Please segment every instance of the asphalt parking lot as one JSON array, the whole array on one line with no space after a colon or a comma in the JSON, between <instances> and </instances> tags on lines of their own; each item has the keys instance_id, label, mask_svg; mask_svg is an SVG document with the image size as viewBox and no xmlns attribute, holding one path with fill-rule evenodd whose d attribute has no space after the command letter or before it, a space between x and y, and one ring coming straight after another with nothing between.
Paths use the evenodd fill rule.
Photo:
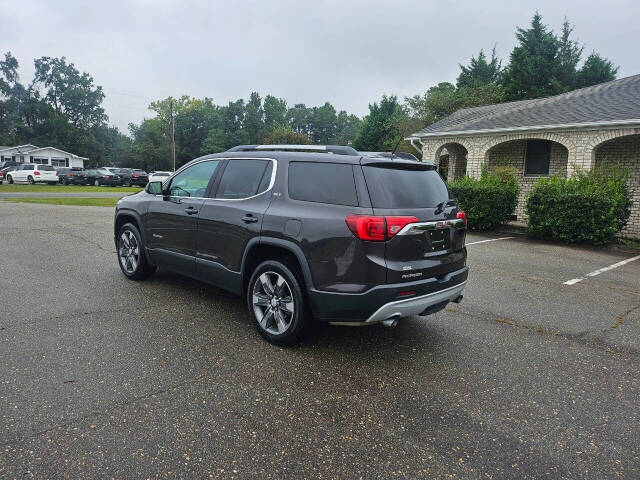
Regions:
<instances>
[{"instance_id":1,"label":"asphalt parking lot","mask_svg":"<svg viewBox=\"0 0 640 480\"><path fill-rule=\"evenodd\" d=\"M463 302L430 317L405 319L395 328L323 327L298 347L282 350L263 341L249 324L243 302L223 291L161 271L143 284L125 280L118 269L112 238L112 208L1 203L0 208L0 359L0 478L319 478L604 479L640 478L640 259L591 276L587 274L632 258L639 253L569 247L500 236L470 234L467 239L471 272Z\"/></svg>"}]
</instances>

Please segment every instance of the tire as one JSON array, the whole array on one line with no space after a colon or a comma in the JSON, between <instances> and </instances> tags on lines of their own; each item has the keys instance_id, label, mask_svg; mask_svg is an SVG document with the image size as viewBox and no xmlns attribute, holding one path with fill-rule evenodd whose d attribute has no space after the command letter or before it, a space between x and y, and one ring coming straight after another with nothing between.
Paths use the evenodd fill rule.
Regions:
<instances>
[{"instance_id":1,"label":"tire","mask_svg":"<svg viewBox=\"0 0 640 480\"><path fill-rule=\"evenodd\" d=\"M144 246L141 235L137 227L131 223L126 223L120 228L117 239L117 249L116 253L119 265L123 274L129 279L138 281L147 279L157 269L149 263Z\"/></svg>"},{"instance_id":2,"label":"tire","mask_svg":"<svg viewBox=\"0 0 640 480\"><path fill-rule=\"evenodd\" d=\"M35 183L35 182L32 176L28 176L27 183L30 185L34 185Z\"/></svg>"},{"instance_id":3,"label":"tire","mask_svg":"<svg viewBox=\"0 0 640 480\"><path fill-rule=\"evenodd\" d=\"M305 332L310 320L310 315L306 298L303 291L303 283L291 267L278 261L268 260L258 265L251 276L247 290L247 304L250 316L260 335L273 344L284 346L288 346L298 342Z\"/></svg>"},{"instance_id":4,"label":"tire","mask_svg":"<svg viewBox=\"0 0 640 480\"><path fill-rule=\"evenodd\" d=\"M12 176L8 175L10 176L7 176L7 180L8 184L13 184L14 182Z\"/></svg>"},{"instance_id":5,"label":"tire","mask_svg":"<svg viewBox=\"0 0 640 480\"><path fill-rule=\"evenodd\" d=\"M100 184L99 180L95 180L94 182L94 186L96 186L96 187L100 186Z\"/></svg>"},{"instance_id":6,"label":"tire","mask_svg":"<svg viewBox=\"0 0 640 480\"><path fill-rule=\"evenodd\" d=\"M66 186L69 185L69 181L67 179L63 179L61 182L62 184Z\"/></svg>"},{"instance_id":7,"label":"tire","mask_svg":"<svg viewBox=\"0 0 640 480\"><path fill-rule=\"evenodd\" d=\"M126 187L131 187L132 185L131 180L127 180L129 179L125 180L124 185Z\"/></svg>"}]
</instances>

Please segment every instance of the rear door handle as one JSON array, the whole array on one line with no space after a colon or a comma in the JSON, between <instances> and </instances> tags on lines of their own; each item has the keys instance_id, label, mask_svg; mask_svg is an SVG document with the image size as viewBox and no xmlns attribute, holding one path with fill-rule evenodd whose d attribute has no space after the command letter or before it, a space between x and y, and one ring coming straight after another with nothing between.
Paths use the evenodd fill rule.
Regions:
<instances>
[{"instance_id":1,"label":"rear door handle","mask_svg":"<svg viewBox=\"0 0 640 480\"><path fill-rule=\"evenodd\" d=\"M258 221L258 218L250 214L248 214L241 218L246 223L254 223Z\"/></svg>"},{"instance_id":2,"label":"rear door handle","mask_svg":"<svg viewBox=\"0 0 640 480\"><path fill-rule=\"evenodd\" d=\"M187 208L186 207L185 212L189 215L197 214L198 212L198 210L191 206Z\"/></svg>"}]
</instances>

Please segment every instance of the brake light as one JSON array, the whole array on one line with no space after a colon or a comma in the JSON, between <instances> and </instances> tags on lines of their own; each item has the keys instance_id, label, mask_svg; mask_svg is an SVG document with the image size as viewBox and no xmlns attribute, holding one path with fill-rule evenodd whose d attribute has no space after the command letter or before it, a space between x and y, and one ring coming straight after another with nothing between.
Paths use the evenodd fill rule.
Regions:
<instances>
[{"instance_id":1,"label":"brake light","mask_svg":"<svg viewBox=\"0 0 640 480\"><path fill-rule=\"evenodd\" d=\"M374 241L384 241L389 239L396 235L405 225L419 221L416 217L410 216L374 216L350 214L345 219L347 225L353 234L361 240Z\"/></svg>"},{"instance_id":2,"label":"brake light","mask_svg":"<svg viewBox=\"0 0 640 480\"><path fill-rule=\"evenodd\" d=\"M105 175L101 177L104 179L109 179L109 176Z\"/></svg>"},{"instance_id":3,"label":"brake light","mask_svg":"<svg viewBox=\"0 0 640 480\"><path fill-rule=\"evenodd\" d=\"M71 173L67 173L66 175L67 177L71 177L74 175Z\"/></svg>"},{"instance_id":4,"label":"brake light","mask_svg":"<svg viewBox=\"0 0 640 480\"><path fill-rule=\"evenodd\" d=\"M133 174L134 179L135 178L138 178L139 176L139 174Z\"/></svg>"},{"instance_id":5,"label":"brake light","mask_svg":"<svg viewBox=\"0 0 640 480\"><path fill-rule=\"evenodd\" d=\"M459 211L456 216L457 219L463 219L464 221L465 229L467 226L467 220L466 213L463 211Z\"/></svg>"},{"instance_id":6,"label":"brake light","mask_svg":"<svg viewBox=\"0 0 640 480\"><path fill-rule=\"evenodd\" d=\"M36 170L35 172L34 170L34 175L40 175L40 172Z\"/></svg>"},{"instance_id":7,"label":"brake light","mask_svg":"<svg viewBox=\"0 0 640 480\"><path fill-rule=\"evenodd\" d=\"M385 224L384 217L349 214L345 220L349 228L355 236L362 240L377 241L385 241Z\"/></svg>"}]
</instances>

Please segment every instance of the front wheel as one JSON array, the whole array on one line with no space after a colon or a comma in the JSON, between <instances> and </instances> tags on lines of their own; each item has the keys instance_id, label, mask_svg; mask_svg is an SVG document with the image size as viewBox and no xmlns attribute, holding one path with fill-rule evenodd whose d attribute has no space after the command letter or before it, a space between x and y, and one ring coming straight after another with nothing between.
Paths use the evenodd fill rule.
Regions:
<instances>
[{"instance_id":1,"label":"front wheel","mask_svg":"<svg viewBox=\"0 0 640 480\"><path fill-rule=\"evenodd\" d=\"M269 341L277 345L286 346L296 343L302 336L309 320L308 306L302 288L302 283L289 266L278 261L270 260L262 263L255 269L250 279L247 291L247 299L249 312L254 323L260 334Z\"/></svg>"},{"instance_id":2,"label":"front wheel","mask_svg":"<svg viewBox=\"0 0 640 480\"><path fill-rule=\"evenodd\" d=\"M14 182L12 176L7 176L7 180L8 184L13 184Z\"/></svg>"},{"instance_id":3,"label":"front wheel","mask_svg":"<svg viewBox=\"0 0 640 480\"><path fill-rule=\"evenodd\" d=\"M144 280L155 271L155 267L149 264L146 255L140 232L134 224L127 223L121 227L118 236L117 253L119 266L126 277L132 280Z\"/></svg>"}]
</instances>

